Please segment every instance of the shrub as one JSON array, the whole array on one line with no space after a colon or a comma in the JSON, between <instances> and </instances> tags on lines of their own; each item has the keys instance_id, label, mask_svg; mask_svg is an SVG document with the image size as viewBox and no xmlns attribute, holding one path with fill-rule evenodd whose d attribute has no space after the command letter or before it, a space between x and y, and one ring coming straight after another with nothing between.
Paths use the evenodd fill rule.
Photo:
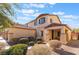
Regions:
<instances>
[{"instance_id":1,"label":"shrub","mask_svg":"<svg viewBox=\"0 0 79 59\"><path fill-rule=\"evenodd\" d=\"M21 38L20 40L19 38L19 43L24 44L29 44L29 39L27 38Z\"/></svg>"},{"instance_id":2,"label":"shrub","mask_svg":"<svg viewBox=\"0 0 79 59\"><path fill-rule=\"evenodd\" d=\"M60 41L56 40L52 40L48 42L48 44L53 50L57 50L56 49L61 47L61 45L62 45Z\"/></svg>"},{"instance_id":3,"label":"shrub","mask_svg":"<svg viewBox=\"0 0 79 59\"><path fill-rule=\"evenodd\" d=\"M27 55L47 55L51 54L51 51L50 50L46 45L42 44L35 44L29 51L28 49Z\"/></svg>"},{"instance_id":4,"label":"shrub","mask_svg":"<svg viewBox=\"0 0 79 59\"><path fill-rule=\"evenodd\" d=\"M18 38L13 38L11 39L10 39L9 43L8 41L9 45L13 45L18 44Z\"/></svg>"},{"instance_id":5,"label":"shrub","mask_svg":"<svg viewBox=\"0 0 79 59\"><path fill-rule=\"evenodd\" d=\"M42 38L41 37L37 37L36 40L38 41L42 41Z\"/></svg>"},{"instance_id":6,"label":"shrub","mask_svg":"<svg viewBox=\"0 0 79 59\"><path fill-rule=\"evenodd\" d=\"M32 46L36 43L32 41L30 43L29 41L29 46Z\"/></svg>"},{"instance_id":7,"label":"shrub","mask_svg":"<svg viewBox=\"0 0 79 59\"><path fill-rule=\"evenodd\" d=\"M43 42L42 39L43 38L37 37L36 39L36 43L41 44Z\"/></svg>"},{"instance_id":8,"label":"shrub","mask_svg":"<svg viewBox=\"0 0 79 59\"><path fill-rule=\"evenodd\" d=\"M25 44L17 44L12 46L11 46L6 53L9 55L25 55L25 53L27 50L27 45Z\"/></svg>"},{"instance_id":9,"label":"shrub","mask_svg":"<svg viewBox=\"0 0 79 59\"><path fill-rule=\"evenodd\" d=\"M11 42L18 43L18 38L13 38L9 41Z\"/></svg>"},{"instance_id":10,"label":"shrub","mask_svg":"<svg viewBox=\"0 0 79 59\"><path fill-rule=\"evenodd\" d=\"M29 41L29 42L34 41L35 41L35 38L33 37L28 37Z\"/></svg>"},{"instance_id":11,"label":"shrub","mask_svg":"<svg viewBox=\"0 0 79 59\"><path fill-rule=\"evenodd\" d=\"M41 44L43 42L41 41L37 41L37 44Z\"/></svg>"},{"instance_id":12,"label":"shrub","mask_svg":"<svg viewBox=\"0 0 79 59\"><path fill-rule=\"evenodd\" d=\"M32 45L33 46L35 42L35 39L32 37L28 37L24 38L20 38L19 40L19 43L24 44Z\"/></svg>"}]
</instances>

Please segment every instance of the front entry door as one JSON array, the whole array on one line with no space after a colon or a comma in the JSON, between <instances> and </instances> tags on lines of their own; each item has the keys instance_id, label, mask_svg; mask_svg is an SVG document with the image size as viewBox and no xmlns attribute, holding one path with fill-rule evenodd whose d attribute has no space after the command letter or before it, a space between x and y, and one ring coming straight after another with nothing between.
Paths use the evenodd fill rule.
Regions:
<instances>
[{"instance_id":1,"label":"front entry door","mask_svg":"<svg viewBox=\"0 0 79 59\"><path fill-rule=\"evenodd\" d=\"M52 30L52 39L54 39L54 30Z\"/></svg>"},{"instance_id":2,"label":"front entry door","mask_svg":"<svg viewBox=\"0 0 79 59\"><path fill-rule=\"evenodd\" d=\"M52 30L52 39L60 40L60 31L58 30Z\"/></svg>"}]
</instances>

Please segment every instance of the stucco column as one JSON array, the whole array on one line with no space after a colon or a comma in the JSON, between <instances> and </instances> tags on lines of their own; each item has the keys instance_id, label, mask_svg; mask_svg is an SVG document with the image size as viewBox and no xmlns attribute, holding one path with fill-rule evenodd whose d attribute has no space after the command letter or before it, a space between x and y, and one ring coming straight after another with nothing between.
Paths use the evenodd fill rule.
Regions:
<instances>
[{"instance_id":1,"label":"stucco column","mask_svg":"<svg viewBox=\"0 0 79 59\"><path fill-rule=\"evenodd\" d=\"M61 30L60 41L64 44L66 44L67 43L66 38L65 29L63 27Z\"/></svg>"},{"instance_id":2,"label":"stucco column","mask_svg":"<svg viewBox=\"0 0 79 59\"><path fill-rule=\"evenodd\" d=\"M44 34L43 38L44 42L48 42L49 41L48 37L48 33L49 31L48 30L44 30Z\"/></svg>"}]
</instances>

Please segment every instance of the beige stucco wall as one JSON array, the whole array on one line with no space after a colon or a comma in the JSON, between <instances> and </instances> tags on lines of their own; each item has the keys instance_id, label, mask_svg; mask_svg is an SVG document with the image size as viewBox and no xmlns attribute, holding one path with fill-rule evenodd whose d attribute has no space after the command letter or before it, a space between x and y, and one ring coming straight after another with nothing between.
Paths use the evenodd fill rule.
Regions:
<instances>
[{"instance_id":1,"label":"beige stucco wall","mask_svg":"<svg viewBox=\"0 0 79 59\"><path fill-rule=\"evenodd\" d=\"M48 15L46 16L42 16L37 19L37 22L39 22L40 18L46 17L45 18L45 23L36 25L35 28L35 29L39 31L44 30L45 30L44 27L50 24L51 24L51 20L50 20L51 18L54 22L55 23L60 23L59 18L56 16L54 15L50 16L52 15ZM39 34L41 33L39 32L36 33ZM40 35L36 35L38 36ZM33 25L33 24L32 23L32 25Z\"/></svg>"},{"instance_id":2,"label":"beige stucco wall","mask_svg":"<svg viewBox=\"0 0 79 59\"><path fill-rule=\"evenodd\" d=\"M50 19L54 20L53 21L53 23L60 23L59 18L57 16L53 15L48 15L46 16L42 16L37 19L37 22L39 22L40 18L41 18L45 17L45 23L34 26L37 27L44 27L50 24L51 24L51 20Z\"/></svg>"},{"instance_id":3,"label":"beige stucco wall","mask_svg":"<svg viewBox=\"0 0 79 59\"><path fill-rule=\"evenodd\" d=\"M39 27L43 27L51 23L51 21L52 19L54 23L60 23L58 16L54 15L45 15L47 16L42 16L38 18L34 21L30 22L26 25L28 25L28 27L35 27L35 28ZM36 25L34 26L34 22L39 22L40 18L42 18L45 17L45 23ZM51 19L51 20L50 21L50 19Z\"/></svg>"},{"instance_id":4,"label":"beige stucco wall","mask_svg":"<svg viewBox=\"0 0 79 59\"><path fill-rule=\"evenodd\" d=\"M59 23L60 24L60 21L59 21L60 19L57 16L53 15L48 16L48 20L46 20L47 23L51 23L51 20L55 23ZM50 20L51 19L51 20Z\"/></svg>"},{"instance_id":5,"label":"beige stucco wall","mask_svg":"<svg viewBox=\"0 0 79 59\"><path fill-rule=\"evenodd\" d=\"M78 40L78 36L79 34L75 32L72 32L72 40Z\"/></svg>"},{"instance_id":6,"label":"beige stucco wall","mask_svg":"<svg viewBox=\"0 0 79 59\"><path fill-rule=\"evenodd\" d=\"M21 37L25 37L30 36L35 37L36 33L35 34L35 30L29 29L17 28L10 28L8 32L8 39L17 38Z\"/></svg>"}]
</instances>

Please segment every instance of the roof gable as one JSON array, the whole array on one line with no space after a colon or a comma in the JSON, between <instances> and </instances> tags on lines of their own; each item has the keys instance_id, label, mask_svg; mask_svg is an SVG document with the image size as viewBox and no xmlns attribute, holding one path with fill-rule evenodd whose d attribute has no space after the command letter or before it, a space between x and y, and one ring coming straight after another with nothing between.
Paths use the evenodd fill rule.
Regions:
<instances>
[{"instance_id":1,"label":"roof gable","mask_svg":"<svg viewBox=\"0 0 79 59\"><path fill-rule=\"evenodd\" d=\"M34 22L39 18L43 16L56 16L58 19L60 23L62 23L57 15L51 14L40 14L36 19L31 21L25 24L27 24L33 22Z\"/></svg>"}]
</instances>

